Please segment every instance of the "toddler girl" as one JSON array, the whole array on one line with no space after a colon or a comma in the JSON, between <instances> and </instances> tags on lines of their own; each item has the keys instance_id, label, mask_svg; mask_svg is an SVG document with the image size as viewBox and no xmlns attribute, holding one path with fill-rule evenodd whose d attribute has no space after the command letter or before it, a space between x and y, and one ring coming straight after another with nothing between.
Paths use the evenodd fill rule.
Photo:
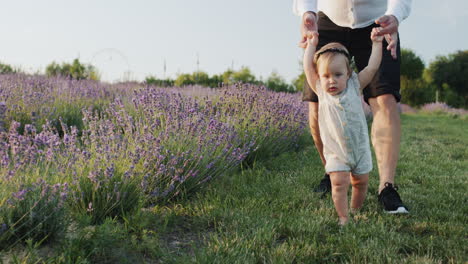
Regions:
<instances>
[{"instance_id":1,"label":"toddler girl","mask_svg":"<svg viewBox=\"0 0 468 264\"><path fill-rule=\"evenodd\" d=\"M320 134L323 144L323 153L326 161L325 170L330 176L332 187L332 198L339 217L339 224L344 226L348 221L348 205L347 192L350 182L352 186L351 209L356 210L361 208L366 196L368 183L369 173L372 169L372 162L367 125L361 101L362 89L371 82L380 65L382 54L382 43L383 37L377 35L381 28L374 28L371 34L372 50L367 67L357 74L350 68L350 55L344 46L336 42L327 44L316 52L316 47L318 43L318 33L314 34L308 41L303 60L305 74L309 85L319 97L319 124Z\"/></svg>"}]
</instances>

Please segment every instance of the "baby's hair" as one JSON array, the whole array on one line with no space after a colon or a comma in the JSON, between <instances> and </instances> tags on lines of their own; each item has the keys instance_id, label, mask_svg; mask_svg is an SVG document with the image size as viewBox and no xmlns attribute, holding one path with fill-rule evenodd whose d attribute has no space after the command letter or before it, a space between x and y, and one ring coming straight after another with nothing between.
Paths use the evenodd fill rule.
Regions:
<instances>
[{"instance_id":1,"label":"baby's hair","mask_svg":"<svg viewBox=\"0 0 468 264\"><path fill-rule=\"evenodd\" d=\"M345 57L348 73L349 77L351 75L351 71L352 71L350 64L351 58L348 51L345 46L337 42L333 42L324 46L315 53L313 63L314 63L314 67L318 72L318 68L317 65L320 58L320 63L324 63L328 65L333 58L338 55L341 55Z\"/></svg>"}]
</instances>

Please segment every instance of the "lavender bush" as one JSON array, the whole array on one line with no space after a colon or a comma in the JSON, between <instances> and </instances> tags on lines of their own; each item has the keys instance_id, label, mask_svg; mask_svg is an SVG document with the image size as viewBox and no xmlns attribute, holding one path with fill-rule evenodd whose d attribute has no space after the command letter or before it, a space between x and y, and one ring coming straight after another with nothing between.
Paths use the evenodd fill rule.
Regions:
<instances>
[{"instance_id":1,"label":"lavender bush","mask_svg":"<svg viewBox=\"0 0 468 264\"><path fill-rule=\"evenodd\" d=\"M70 125L77 126L80 130L82 127L82 122L81 109L91 107L95 109L101 109L117 97L124 97L131 92L130 87L135 87L135 84L126 84L112 85L89 80L76 80L58 77L48 78L44 76L34 76L22 74L2 74L0 77L0 102L4 104L4 109L0 109L0 121L5 129L9 128L12 121L14 120L21 123L20 133L22 133L24 124L33 124L39 131L48 119L59 131L61 126L58 120L59 116Z\"/></svg>"},{"instance_id":2,"label":"lavender bush","mask_svg":"<svg viewBox=\"0 0 468 264\"><path fill-rule=\"evenodd\" d=\"M70 197L69 202L71 206L71 210L78 215L86 215L90 216L90 224L102 224L107 217L122 219L128 215L138 211L141 207L141 193L137 183L134 179L124 178L122 174L114 172L114 167L110 166L105 171L91 172L90 176L78 178Z\"/></svg>"},{"instance_id":3,"label":"lavender bush","mask_svg":"<svg viewBox=\"0 0 468 264\"><path fill-rule=\"evenodd\" d=\"M417 110L406 104L400 103L399 105L399 109L400 113L405 113L405 114L409 113L412 114L417 113Z\"/></svg>"},{"instance_id":4,"label":"lavender bush","mask_svg":"<svg viewBox=\"0 0 468 264\"><path fill-rule=\"evenodd\" d=\"M253 143L252 138L241 138L230 123L222 122L210 114L210 109L201 106L195 99L176 93L153 88L148 88L136 92L133 102L135 111L132 116L126 109L124 105L118 100L109 107L104 118L99 119L94 117L97 126L103 127L104 122L120 138L125 142L124 152L131 170L135 173L142 176L142 187L147 196L147 200L153 202L166 200L185 195L199 188L204 183L234 167L245 158ZM90 131L97 131L96 127Z\"/></svg>"},{"instance_id":5,"label":"lavender bush","mask_svg":"<svg viewBox=\"0 0 468 264\"><path fill-rule=\"evenodd\" d=\"M464 109L459 109L453 108L448 105L444 103L440 103L434 102L436 103L432 103L426 104L421 107L421 111L423 112L430 113L437 113L441 114L442 113L455 115L460 116L464 116L468 114L468 111Z\"/></svg>"},{"instance_id":6,"label":"lavender bush","mask_svg":"<svg viewBox=\"0 0 468 264\"><path fill-rule=\"evenodd\" d=\"M245 161L251 164L256 158L265 159L296 147L299 137L304 133L307 120L306 115L308 106L300 101L297 94L284 93L280 93L269 91L264 87L245 84L243 85L230 86L222 89L216 94L202 98L201 102L210 112L209 114L214 116L219 119L232 124L237 132L243 137L252 137L255 139L253 147L250 152Z\"/></svg>"},{"instance_id":7,"label":"lavender bush","mask_svg":"<svg viewBox=\"0 0 468 264\"><path fill-rule=\"evenodd\" d=\"M306 117L305 105L300 102L297 95L270 92L261 87L246 85L231 86L218 89L195 87L191 89L177 88L164 89L127 84L111 85L94 82L20 75L1 75L0 79L1 123L3 129L0 133L0 157L2 165L0 169L0 192L7 193L5 186L22 186L40 177L48 184L68 184L70 190L67 201L72 213L90 215L95 224L107 217L122 217L143 205L149 205L187 196L204 186L208 181L233 169L243 162L278 154L295 147L299 136L304 132ZM4 211L0 217L6 220ZM15 122L16 117L24 122Z\"/></svg>"},{"instance_id":8,"label":"lavender bush","mask_svg":"<svg viewBox=\"0 0 468 264\"><path fill-rule=\"evenodd\" d=\"M13 248L17 244L29 240L36 242L45 242L53 239L59 236L64 232L68 225L68 220L64 205L68 192L68 184L59 184L51 185L40 179L36 183L21 185L18 187L7 184L9 190L17 189L15 192L3 193L0 203L0 249Z\"/></svg>"}]
</instances>

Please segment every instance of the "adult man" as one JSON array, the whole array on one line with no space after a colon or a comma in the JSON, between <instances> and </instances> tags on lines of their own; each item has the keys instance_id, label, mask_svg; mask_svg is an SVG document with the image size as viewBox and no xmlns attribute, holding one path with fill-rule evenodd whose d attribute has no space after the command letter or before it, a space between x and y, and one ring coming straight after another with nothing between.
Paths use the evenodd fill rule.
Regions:
<instances>
[{"instance_id":1,"label":"adult man","mask_svg":"<svg viewBox=\"0 0 468 264\"><path fill-rule=\"evenodd\" d=\"M319 43L317 49L330 42L339 42L346 46L354 60L359 72L367 64L371 50L370 31L377 26L383 27L379 35L385 35L384 48L380 70L370 85L364 89L364 99L370 106L373 113L373 122L371 132L371 137L377 160L380 181L378 193L379 202L383 205L385 211L391 213L408 213L408 209L404 205L394 186L395 173L399 153L400 137L400 119L397 104L400 100L400 53L398 37L398 24L409 15L411 0L294 0L293 11L302 17L301 28L302 38L299 45L305 49L307 38L312 36L313 32L318 30L319 36ZM318 98L307 85L304 89L303 100L309 102L309 123L313 139L323 163L327 162L323 156L323 148L318 125ZM331 190L329 176L325 175L316 191L327 192Z\"/></svg>"}]
</instances>

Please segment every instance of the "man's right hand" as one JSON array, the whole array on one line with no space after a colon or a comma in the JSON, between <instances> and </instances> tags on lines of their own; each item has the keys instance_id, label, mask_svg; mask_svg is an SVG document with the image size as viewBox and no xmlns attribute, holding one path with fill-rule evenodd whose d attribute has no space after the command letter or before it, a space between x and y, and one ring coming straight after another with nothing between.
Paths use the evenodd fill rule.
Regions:
<instances>
[{"instance_id":1,"label":"man's right hand","mask_svg":"<svg viewBox=\"0 0 468 264\"><path fill-rule=\"evenodd\" d=\"M317 33L317 23L316 14L312 12L308 12L304 13L302 17L301 29L301 33L302 37L300 42L299 43L300 47L305 49L307 46L307 39L308 39L312 38L314 34L312 33Z\"/></svg>"}]
</instances>

